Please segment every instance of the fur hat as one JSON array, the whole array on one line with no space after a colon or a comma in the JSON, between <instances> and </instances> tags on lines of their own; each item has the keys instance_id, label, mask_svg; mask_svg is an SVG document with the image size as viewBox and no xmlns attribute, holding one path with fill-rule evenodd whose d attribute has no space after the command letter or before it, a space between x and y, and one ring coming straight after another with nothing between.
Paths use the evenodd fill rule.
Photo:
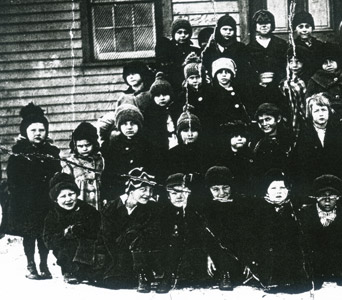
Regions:
<instances>
[{"instance_id":1,"label":"fur hat","mask_svg":"<svg viewBox=\"0 0 342 300\"><path fill-rule=\"evenodd\" d=\"M255 12L255 13L252 18L252 27L251 27L253 31L256 31L256 25L257 23L261 24L265 24L270 23L271 25L271 32L273 32L275 28L275 20L274 16L271 12L267 10L262 9Z\"/></svg>"},{"instance_id":2,"label":"fur hat","mask_svg":"<svg viewBox=\"0 0 342 300\"><path fill-rule=\"evenodd\" d=\"M257 120L259 116L264 115L270 115L276 118L279 118L277 117L281 116L281 111L278 106L272 103L262 103L257 109L255 113L255 119Z\"/></svg>"},{"instance_id":3,"label":"fur hat","mask_svg":"<svg viewBox=\"0 0 342 300\"><path fill-rule=\"evenodd\" d=\"M169 176L168 177L166 181L166 190L168 191L172 190L181 191L190 192L189 186L191 179L186 175L182 173L176 173Z\"/></svg>"},{"instance_id":4,"label":"fur hat","mask_svg":"<svg viewBox=\"0 0 342 300\"><path fill-rule=\"evenodd\" d=\"M185 110L180 116L177 121L177 135L179 135L182 130L186 129L191 128L196 131L200 132L201 130L201 124L199 118L195 115L191 113L190 112L190 111L185 108Z\"/></svg>"},{"instance_id":5,"label":"fur hat","mask_svg":"<svg viewBox=\"0 0 342 300\"><path fill-rule=\"evenodd\" d=\"M128 121L132 121L134 123L138 125L139 129L141 129L143 125L143 121L144 119L142 114L138 108L134 105L130 104L123 104L119 106L118 107L115 114L116 126L120 131L120 126L124 123Z\"/></svg>"},{"instance_id":6,"label":"fur hat","mask_svg":"<svg viewBox=\"0 0 342 300\"><path fill-rule=\"evenodd\" d=\"M128 179L125 183L126 188L125 191L127 194L131 191L139 188L145 186L155 186L156 184L155 180L155 176L149 174L142 168L144 167L137 167L129 171L128 176L129 174Z\"/></svg>"},{"instance_id":7,"label":"fur hat","mask_svg":"<svg viewBox=\"0 0 342 300\"><path fill-rule=\"evenodd\" d=\"M226 69L227 69L232 72L234 78L236 75L236 65L233 59L221 57L213 62L212 65L212 78L215 78L216 74L219 70Z\"/></svg>"},{"instance_id":8,"label":"fur hat","mask_svg":"<svg viewBox=\"0 0 342 300\"><path fill-rule=\"evenodd\" d=\"M235 120L237 121L230 122L223 125L223 131L229 134L229 137L232 138L232 137L240 135L248 139L249 137L249 132L248 125L240 120Z\"/></svg>"},{"instance_id":9,"label":"fur hat","mask_svg":"<svg viewBox=\"0 0 342 300\"><path fill-rule=\"evenodd\" d=\"M79 190L78 186L76 185L74 177L71 175L64 173L57 172L54 175L50 180L49 183L49 189L50 187L49 195L51 199L51 200L56 201L58 196L63 189L69 189L73 191L78 195L80 191Z\"/></svg>"},{"instance_id":10,"label":"fur hat","mask_svg":"<svg viewBox=\"0 0 342 300\"><path fill-rule=\"evenodd\" d=\"M342 180L338 177L330 174L326 174L316 178L313 183L313 191L315 196L319 196L322 193L329 190L340 195L342 194Z\"/></svg>"},{"instance_id":11,"label":"fur hat","mask_svg":"<svg viewBox=\"0 0 342 300\"><path fill-rule=\"evenodd\" d=\"M40 106L34 105L31 101L30 103L22 108L20 112L20 117L21 115L22 119L20 126L20 133L22 136L27 138L27 129L31 124L36 123L41 123L44 125L46 132L46 136L48 136L48 131L49 127L48 122L44 115L44 112Z\"/></svg>"},{"instance_id":12,"label":"fur hat","mask_svg":"<svg viewBox=\"0 0 342 300\"><path fill-rule=\"evenodd\" d=\"M313 17L310 13L304 11L296 13L292 21L292 27L294 31L298 25L302 23L306 23L310 25L311 25L313 30L315 29L315 26Z\"/></svg>"},{"instance_id":13,"label":"fur hat","mask_svg":"<svg viewBox=\"0 0 342 300\"><path fill-rule=\"evenodd\" d=\"M220 32L220 29L224 26L230 26L233 28L234 32L234 33L233 37L236 38L236 23L235 19L228 14L224 14L226 15L220 17L217 22L215 29L215 41L219 43L220 44L224 44L224 40Z\"/></svg>"},{"instance_id":14,"label":"fur hat","mask_svg":"<svg viewBox=\"0 0 342 300\"><path fill-rule=\"evenodd\" d=\"M188 32L191 39L192 33L192 28L190 22L186 19L180 18L178 18L174 20L171 26L171 33L173 40L175 36L175 34L177 31L178 30L182 28L182 29L186 29Z\"/></svg>"},{"instance_id":15,"label":"fur hat","mask_svg":"<svg viewBox=\"0 0 342 300\"><path fill-rule=\"evenodd\" d=\"M139 61L131 61L133 62L129 62L123 66L123 78L127 85L127 76L131 74L140 74L141 77L143 81L145 81L148 73L149 71L147 67L143 62Z\"/></svg>"},{"instance_id":16,"label":"fur hat","mask_svg":"<svg viewBox=\"0 0 342 300\"><path fill-rule=\"evenodd\" d=\"M73 132L72 135L69 145L72 152L77 152L76 142L82 140L86 140L93 145L95 154L99 148L97 129L91 124L87 122L81 122Z\"/></svg>"},{"instance_id":17,"label":"fur hat","mask_svg":"<svg viewBox=\"0 0 342 300\"><path fill-rule=\"evenodd\" d=\"M276 168L272 168L267 171L261 179L260 185L259 185L261 196L265 196L270 185L273 181L284 181L285 186L288 187L290 185L288 177L281 169Z\"/></svg>"},{"instance_id":18,"label":"fur hat","mask_svg":"<svg viewBox=\"0 0 342 300\"><path fill-rule=\"evenodd\" d=\"M210 187L216 185L229 185L231 186L234 179L234 178L231 172L227 167L223 166L214 166L210 168L206 171L205 178L205 182L207 187Z\"/></svg>"},{"instance_id":19,"label":"fur hat","mask_svg":"<svg viewBox=\"0 0 342 300\"><path fill-rule=\"evenodd\" d=\"M206 27L199 31L197 39L198 39L198 44L201 46L202 43L207 42L208 42L211 36L214 32L214 28L210 27Z\"/></svg>"},{"instance_id":20,"label":"fur hat","mask_svg":"<svg viewBox=\"0 0 342 300\"><path fill-rule=\"evenodd\" d=\"M171 85L165 78L165 76L163 72L158 72L156 75L154 83L152 84L150 88L150 92L152 96L152 98L156 96L158 96L162 94L165 95L170 95L171 99L173 99L173 94L174 96L173 90Z\"/></svg>"},{"instance_id":21,"label":"fur hat","mask_svg":"<svg viewBox=\"0 0 342 300\"><path fill-rule=\"evenodd\" d=\"M184 75L185 79L193 75L196 75L201 76L202 70L201 59L193 52L192 52L185 58L184 67Z\"/></svg>"}]
</instances>

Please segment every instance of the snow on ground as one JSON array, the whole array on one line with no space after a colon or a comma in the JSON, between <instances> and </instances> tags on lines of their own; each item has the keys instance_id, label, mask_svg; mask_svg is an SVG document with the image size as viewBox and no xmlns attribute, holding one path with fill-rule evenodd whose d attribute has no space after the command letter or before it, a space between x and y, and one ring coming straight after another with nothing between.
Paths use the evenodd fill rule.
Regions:
<instances>
[{"instance_id":1,"label":"snow on ground","mask_svg":"<svg viewBox=\"0 0 342 300\"><path fill-rule=\"evenodd\" d=\"M30 280L25 278L26 270L26 259L23 252L22 239L17 237L7 235L0 240L0 293L1 299L18 299L23 296L25 300L50 300L61 299L66 300L70 299L85 300L130 299L143 300L147 299L156 300L191 300L212 299L219 300L223 299L236 300L277 300L281 299L286 300L342 300L342 288L333 283L325 283L322 289L313 293L308 292L299 294L267 294L263 290L246 286L241 286L236 288L232 291L226 292L221 291L217 288L209 289L176 289L172 290L167 294L157 294L153 291L147 294L140 294L133 290L111 290L92 286L85 284L75 285L71 285L64 283L60 270L52 254L49 255L49 267L53 276L53 280Z\"/></svg>"}]
</instances>

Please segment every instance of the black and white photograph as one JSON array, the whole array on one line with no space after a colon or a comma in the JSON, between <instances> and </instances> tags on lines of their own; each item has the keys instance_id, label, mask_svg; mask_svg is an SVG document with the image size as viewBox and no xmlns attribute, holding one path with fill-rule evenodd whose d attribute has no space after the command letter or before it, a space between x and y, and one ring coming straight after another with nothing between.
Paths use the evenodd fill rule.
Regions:
<instances>
[{"instance_id":1,"label":"black and white photograph","mask_svg":"<svg viewBox=\"0 0 342 300\"><path fill-rule=\"evenodd\" d=\"M0 294L3 298L48 299L161 299L300 300L339 300L342 294L342 0L0 0Z\"/></svg>"}]
</instances>

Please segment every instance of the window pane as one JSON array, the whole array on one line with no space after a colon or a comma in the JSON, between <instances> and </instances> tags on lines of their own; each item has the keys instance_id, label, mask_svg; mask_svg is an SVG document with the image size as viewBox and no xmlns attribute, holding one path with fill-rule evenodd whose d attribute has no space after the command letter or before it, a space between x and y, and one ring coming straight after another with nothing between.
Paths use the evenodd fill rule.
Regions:
<instances>
[{"instance_id":1,"label":"window pane","mask_svg":"<svg viewBox=\"0 0 342 300\"><path fill-rule=\"evenodd\" d=\"M149 26L154 23L153 20L153 7L151 3L145 3L143 4L136 4L134 7L134 15L135 25L139 26L142 25L149 25Z\"/></svg>"},{"instance_id":2,"label":"window pane","mask_svg":"<svg viewBox=\"0 0 342 300\"><path fill-rule=\"evenodd\" d=\"M98 6L94 7L94 18L95 26L96 28L103 27L112 27L113 25L112 8L114 7L111 5L107 5L103 6Z\"/></svg>"},{"instance_id":3,"label":"window pane","mask_svg":"<svg viewBox=\"0 0 342 300\"><path fill-rule=\"evenodd\" d=\"M120 4L122 5L116 5L115 8L115 26L118 27L130 27L133 25L132 10L132 5Z\"/></svg>"},{"instance_id":4,"label":"window pane","mask_svg":"<svg viewBox=\"0 0 342 300\"><path fill-rule=\"evenodd\" d=\"M96 32L96 43L98 50L100 53L111 52L115 51L113 37L113 30L111 29L97 29Z\"/></svg>"},{"instance_id":5,"label":"window pane","mask_svg":"<svg viewBox=\"0 0 342 300\"><path fill-rule=\"evenodd\" d=\"M133 51L135 50L134 47L133 30L131 29L116 29L116 35L115 33L116 38L116 42L117 46L116 51L121 52L129 51Z\"/></svg>"},{"instance_id":6,"label":"window pane","mask_svg":"<svg viewBox=\"0 0 342 300\"><path fill-rule=\"evenodd\" d=\"M288 10L288 3L287 5L288 0L267 0L267 9L273 14L275 18L276 28L280 30L287 30L288 18L287 20Z\"/></svg>"},{"instance_id":7,"label":"window pane","mask_svg":"<svg viewBox=\"0 0 342 300\"><path fill-rule=\"evenodd\" d=\"M147 28L149 27L145 28L137 28L135 29L136 43L136 51L143 50L147 50L154 49L154 33L153 28Z\"/></svg>"},{"instance_id":8,"label":"window pane","mask_svg":"<svg viewBox=\"0 0 342 300\"><path fill-rule=\"evenodd\" d=\"M324 27L326 28L330 28L330 12L329 14L330 9L330 5L329 0L309 0L308 3L309 12L311 13L314 19L315 23L315 27L320 28Z\"/></svg>"}]
</instances>

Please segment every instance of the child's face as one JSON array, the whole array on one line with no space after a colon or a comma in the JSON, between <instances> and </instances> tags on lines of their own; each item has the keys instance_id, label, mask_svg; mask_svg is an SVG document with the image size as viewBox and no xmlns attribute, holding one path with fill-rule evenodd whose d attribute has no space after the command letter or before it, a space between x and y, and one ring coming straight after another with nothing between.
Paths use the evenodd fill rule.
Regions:
<instances>
[{"instance_id":1,"label":"child's face","mask_svg":"<svg viewBox=\"0 0 342 300\"><path fill-rule=\"evenodd\" d=\"M145 204L152 198L153 192L153 188L150 186L143 186L141 187L136 189L130 192L131 198L133 198L136 202L137 203Z\"/></svg>"},{"instance_id":2,"label":"child's face","mask_svg":"<svg viewBox=\"0 0 342 300\"><path fill-rule=\"evenodd\" d=\"M199 133L198 131L191 129L193 128L189 128L184 130L183 131L182 129L180 133L183 144L187 145L188 144L193 143L198 139Z\"/></svg>"},{"instance_id":3,"label":"child's face","mask_svg":"<svg viewBox=\"0 0 342 300\"><path fill-rule=\"evenodd\" d=\"M296 74L300 73L303 67L303 63L296 58L294 57L293 57L289 60L288 64L289 68L292 73L296 75Z\"/></svg>"},{"instance_id":4,"label":"child's face","mask_svg":"<svg viewBox=\"0 0 342 300\"><path fill-rule=\"evenodd\" d=\"M199 75L192 75L187 78L187 84L197 90L202 83L202 77Z\"/></svg>"},{"instance_id":5,"label":"child's face","mask_svg":"<svg viewBox=\"0 0 342 300\"><path fill-rule=\"evenodd\" d=\"M230 72L226 69L222 69L218 71L216 77L217 75L217 79L220 85L225 86L229 84L231 80L231 76L232 76Z\"/></svg>"},{"instance_id":6,"label":"child's face","mask_svg":"<svg viewBox=\"0 0 342 300\"><path fill-rule=\"evenodd\" d=\"M126 78L128 85L133 86L137 86L141 84L142 82L142 78L140 74L136 73L132 74L129 74Z\"/></svg>"},{"instance_id":7,"label":"child's face","mask_svg":"<svg viewBox=\"0 0 342 300\"><path fill-rule=\"evenodd\" d=\"M338 67L338 65L336 61L332 59L327 59L323 62L322 67L322 69L330 73L332 73L336 71Z\"/></svg>"},{"instance_id":8,"label":"child's face","mask_svg":"<svg viewBox=\"0 0 342 300\"><path fill-rule=\"evenodd\" d=\"M316 125L319 127L324 127L326 126L329 119L329 110L327 106L325 106L317 105L315 102L312 106L312 117L314 125Z\"/></svg>"},{"instance_id":9,"label":"child's face","mask_svg":"<svg viewBox=\"0 0 342 300\"><path fill-rule=\"evenodd\" d=\"M168 105L170 103L171 99L170 95L164 95L160 94L162 95L156 96L155 95L154 100L157 105L164 107Z\"/></svg>"},{"instance_id":10,"label":"child's face","mask_svg":"<svg viewBox=\"0 0 342 300\"><path fill-rule=\"evenodd\" d=\"M271 31L271 23L256 23L256 33L263 36L268 35Z\"/></svg>"},{"instance_id":11,"label":"child's face","mask_svg":"<svg viewBox=\"0 0 342 300\"><path fill-rule=\"evenodd\" d=\"M273 181L269 186L267 192L267 196L271 202L275 204L283 202L287 198L288 194L289 191L285 185L284 181L280 180L282 181Z\"/></svg>"},{"instance_id":12,"label":"child's face","mask_svg":"<svg viewBox=\"0 0 342 300\"><path fill-rule=\"evenodd\" d=\"M217 200L221 202L228 202L231 195L231 187L228 185L215 185L210 187L210 191L213 197L213 200Z\"/></svg>"},{"instance_id":13,"label":"child's face","mask_svg":"<svg viewBox=\"0 0 342 300\"><path fill-rule=\"evenodd\" d=\"M186 207L189 195L190 195L190 192L184 190L182 186L175 186L174 188L168 191L170 202L176 207Z\"/></svg>"},{"instance_id":14,"label":"child's face","mask_svg":"<svg viewBox=\"0 0 342 300\"><path fill-rule=\"evenodd\" d=\"M80 156L87 157L92 154L93 150L93 145L87 140L78 140L77 142L76 140L76 145L77 151Z\"/></svg>"},{"instance_id":15,"label":"child's face","mask_svg":"<svg viewBox=\"0 0 342 300\"><path fill-rule=\"evenodd\" d=\"M246 137L243 136L239 134L238 135L234 135L231 139L231 141L230 141L232 149L236 150L243 148L246 144L247 140Z\"/></svg>"},{"instance_id":16,"label":"child's face","mask_svg":"<svg viewBox=\"0 0 342 300\"><path fill-rule=\"evenodd\" d=\"M310 38L313 30L311 25L307 23L301 23L296 26L295 30L297 34L302 40L306 40Z\"/></svg>"},{"instance_id":17,"label":"child's face","mask_svg":"<svg viewBox=\"0 0 342 300\"><path fill-rule=\"evenodd\" d=\"M228 26L230 25L225 25L220 28L220 33L225 40L229 40L233 35L234 37L235 32L233 28L234 27Z\"/></svg>"},{"instance_id":18,"label":"child's face","mask_svg":"<svg viewBox=\"0 0 342 300\"><path fill-rule=\"evenodd\" d=\"M329 212L333 210L336 206L337 199L338 201L340 197L341 196L336 195L336 193L332 191L328 190L323 192L317 198L318 205L320 209L326 212Z\"/></svg>"},{"instance_id":19,"label":"child's face","mask_svg":"<svg viewBox=\"0 0 342 300\"><path fill-rule=\"evenodd\" d=\"M30 143L35 144L40 144L45 141L47 133L43 123L33 123L29 125L26 130L27 137Z\"/></svg>"},{"instance_id":20,"label":"child's face","mask_svg":"<svg viewBox=\"0 0 342 300\"><path fill-rule=\"evenodd\" d=\"M178 29L175 33L174 37L175 41L181 44L185 43L189 40L190 36L189 32L185 29L183 28L179 28L181 29Z\"/></svg>"},{"instance_id":21,"label":"child's face","mask_svg":"<svg viewBox=\"0 0 342 300\"><path fill-rule=\"evenodd\" d=\"M77 200L77 195L75 191L68 189L62 189L59 194L57 198L57 202L60 207L66 210L71 210L75 207Z\"/></svg>"},{"instance_id":22,"label":"child's face","mask_svg":"<svg viewBox=\"0 0 342 300\"><path fill-rule=\"evenodd\" d=\"M138 132L139 128L137 124L131 121L126 121L126 122L122 124L121 123L120 130L122 133L124 135L129 139L133 138Z\"/></svg>"},{"instance_id":23,"label":"child's face","mask_svg":"<svg viewBox=\"0 0 342 300\"><path fill-rule=\"evenodd\" d=\"M277 126L280 121L280 116L277 120L274 116L270 115L265 114L258 116L258 124L260 128L265 134L270 135L275 134L277 130Z\"/></svg>"}]
</instances>

